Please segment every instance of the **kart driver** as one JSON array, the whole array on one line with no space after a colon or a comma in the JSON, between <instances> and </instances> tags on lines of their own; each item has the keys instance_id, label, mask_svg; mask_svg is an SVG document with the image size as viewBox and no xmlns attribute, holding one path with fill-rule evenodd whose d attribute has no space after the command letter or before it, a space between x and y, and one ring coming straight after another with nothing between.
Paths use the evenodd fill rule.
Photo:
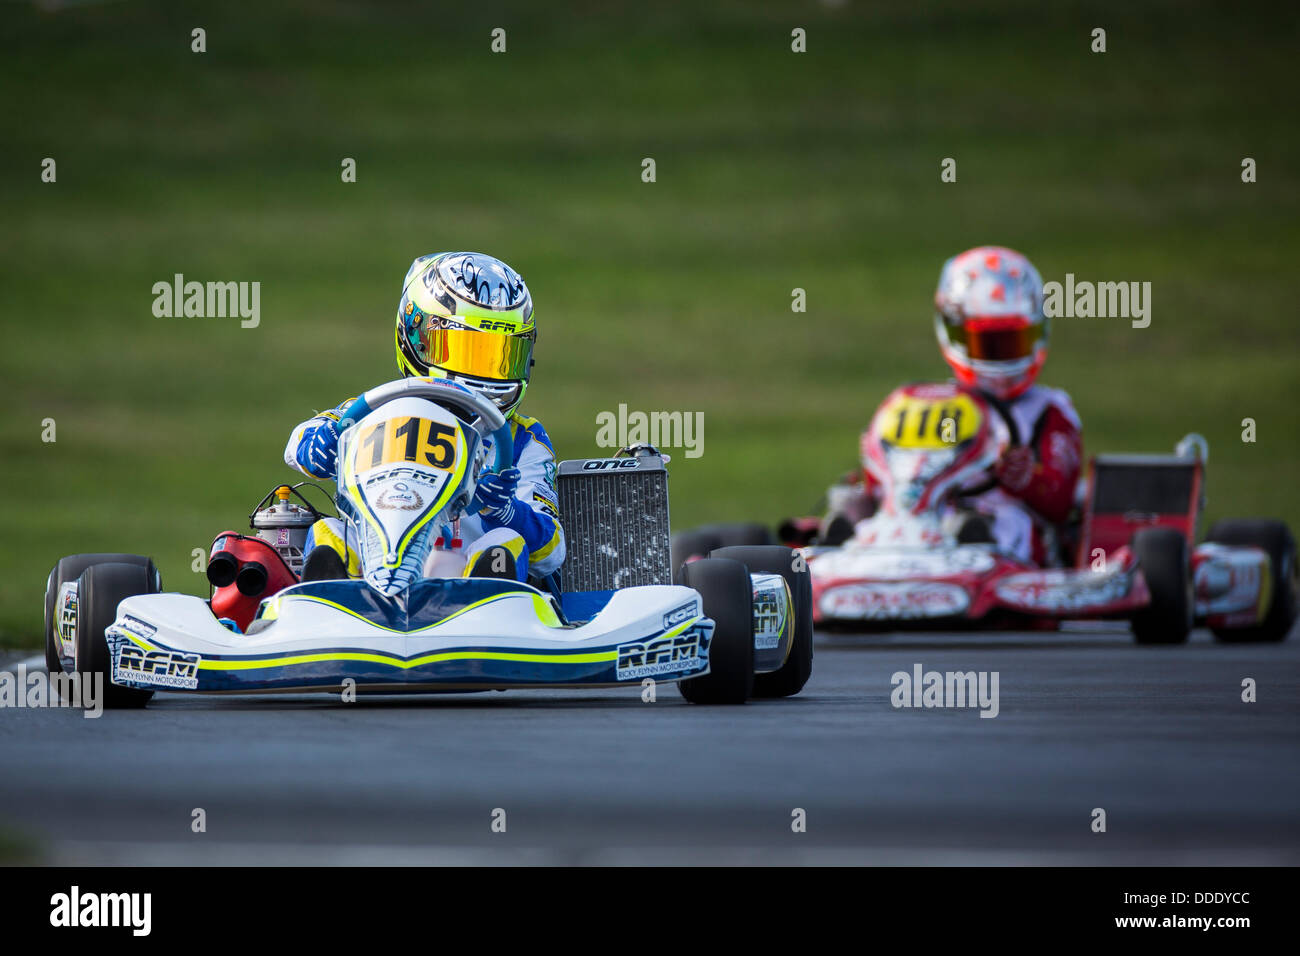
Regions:
<instances>
[{"instance_id":1,"label":"kart driver","mask_svg":"<svg viewBox=\"0 0 1300 956\"><path fill-rule=\"evenodd\" d=\"M565 558L565 540L558 518L554 450L541 422L518 413L529 379L536 333L531 296L521 276L503 261L480 253L453 252L421 256L414 260L405 277L396 319L396 352L399 369L405 376L436 376L454 380L495 402L513 427L514 467L481 478L476 488L481 511L460 517L449 544L456 557L447 564L447 551L434 551L424 571L429 576L507 576L523 581L530 575L542 578L557 570ZM287 464L316 479L335 479L338 441L334 426L353 398L296 426L283 453ZM360 574L357 554L345 544L342 522L333 518L320 520L308 531L302 580L332 579Z\"/></svg>"},{"instance_id":2,"label":"kart driver","mask_svg":"<svg viewBox=\"0 0 1300 956\"><path fill-rule=\"evenodd\" d=\"M936 291L934 324L940 350L961 385L984 393L1000 403L1016 424L1022 444L1010 445L995 467L996 486L962 504L987 518L993 542L1007 555L1045 565L1055 564L1054 529L1065 521L1073 507L1082 456L1081 422L1067 393L1034 383L1047 357L1049 324L1043 309L1043 283L1037 270L1024 255L1004 247L980 246L961 253L944 263ZM861 495L868 505L876 498L873 480L864 472Z\"/></svg>"}]
</instances>

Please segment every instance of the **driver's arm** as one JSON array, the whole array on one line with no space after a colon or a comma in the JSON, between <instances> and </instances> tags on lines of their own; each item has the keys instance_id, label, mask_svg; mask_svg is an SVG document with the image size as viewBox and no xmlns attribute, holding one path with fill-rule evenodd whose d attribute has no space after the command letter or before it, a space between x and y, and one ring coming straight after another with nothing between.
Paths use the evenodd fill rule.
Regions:
<instances>
[{"instance_id":1,"label":"driver's arm","mask_svg":"<svg viewBox=\"0 0 1300 956\"><path fill-rule=\"evenodd\" d=\"M334 479L338 437L335 427L343 412L356 398L350 398L333 409L320 413L295 427L291 433L284 452L284 459L287 465L313 478L322 479Z\"/></svg>"},{"instance_id":2,"label":"driver's arm","mask_svg":"<svg viewBox=\"0 0 1300 956\"><path fill-rule=\"evenodd\" d=\"M1074 494L1080 471L1082 454L1081 431L1077 424L1058 408L1051 405L1038 421L1032 443L1027 450L1033 452L1021 474L1013 476L1004 471L1001 477L1004 486L1048 521L1059 524L1068 517L1074 502Z\"/></svg>"},{"instance_id":3,"label":"driver's arm","mask_svg":"<svg viewBox=\"0 0 1300 956\"><path fill-rule=\"evenodd\" d=\"M513 420L516 446L520 447L515 464L521 474L515 494L516 500L527 507L515 507L507 525L522 536L528 549L530 574L545 576L558 569L564 561L566 550L564 534L558 515L558 498L555 486L555 456L550 440L540 422L533 419L518 417ZM493 522L485 520L485 527Z\"/></svg>"}]
</instances>

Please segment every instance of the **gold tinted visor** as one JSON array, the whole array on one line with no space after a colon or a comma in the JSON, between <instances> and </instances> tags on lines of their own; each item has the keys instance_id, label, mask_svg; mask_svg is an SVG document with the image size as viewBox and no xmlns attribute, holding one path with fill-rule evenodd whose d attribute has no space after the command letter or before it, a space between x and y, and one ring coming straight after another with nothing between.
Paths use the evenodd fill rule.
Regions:
<instances>
[{"instance_id":1,"label":"gold tinted visor","mask_svg":"<svg viewBox=\"0 0 1300 956\"><path fill-rule=\"evenodd\" d=\"M968 323L948 326L949 336L954 345L964 347L969 357L976 360L1007 361L1022 359L1031 356L1043 333L1043 325L1014 325L996 320L973 320Z\"/></svg>"},{"instance_id":2,"label":"gold tinted visor","mask_svg":"<svg viewBox=\"0 0 1300 956\"><path fill-rule=\"evenodd\" d=\"M430 365L449 372L466 376L500 380L526 380L528 376L533 342L531 336L495 334L462 327L458 328L425 328L422 332L425 348L422 358Z\"/></svg>"}]
</instances>

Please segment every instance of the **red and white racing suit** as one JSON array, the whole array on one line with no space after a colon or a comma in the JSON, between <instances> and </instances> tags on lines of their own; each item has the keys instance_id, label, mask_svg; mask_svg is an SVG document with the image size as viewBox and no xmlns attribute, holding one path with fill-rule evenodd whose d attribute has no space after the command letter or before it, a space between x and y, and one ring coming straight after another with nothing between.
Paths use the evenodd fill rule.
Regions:
<instances>
[{"instance_id":1,"label":"red and white racing suit","mask_svg":"<svg viewBox=\"0 0 1300 956\"><path fill-rule=\"evenodd\" d=\"M1020 560L1046 565L1051 563L1050 529L1065 522L1073 506L1082 460L1081 421L1067 392L1036 384L1004 404L1016 425L1022 444L1009 450L995 468L998 484L980 495L963 499L963 506L980 512L990 519L995 542L1001 551ZM879 501L879 489L865 468L861 476L864 499Z\"/></svg>"},{"instance_id":2,"label":"red and white racing suit","mask_svg":"<svg viewBox=\"0 0 1300 956\"><path fill-rule=\"evenodd\" d=\"M1050 546L1044 532L1065 522L1073 506L1082 460L1082 424L1067 392L1036 384L1006 404L1021 436L1022 445L1008 450L996 468L998 485L968 501L969 505L991 519L994 538L1000 550L1019 559L1040 564L1050 564Z\"/></svg>"}]
</instances>

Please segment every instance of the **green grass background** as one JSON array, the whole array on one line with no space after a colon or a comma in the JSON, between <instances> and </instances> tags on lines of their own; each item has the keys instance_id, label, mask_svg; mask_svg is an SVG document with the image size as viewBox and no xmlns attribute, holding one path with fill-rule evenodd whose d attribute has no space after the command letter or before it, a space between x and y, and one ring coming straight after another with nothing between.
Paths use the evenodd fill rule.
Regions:
<instances>
[{"instance_id":1,"label":"green grass background","mask_svg":"<svg viewBox=\"0 0 1300 956\"><path fill-rule=\"evenodd\" d=\"M6 392L0 423L0 644L36 644L45 574L62 553L113 549L153 554L169 588L207 593L189 558L289 473L279 460L287 432L299 420L393 374L392 321L402 276L414 255L453 247L489 251L518 267L534 292L541 336L527 410L544 420L562 458L594 453L595 414L619 406L704 412L704 457L673 463L673 524L801 513L855 457L856 434L890 386L945 374L930 332L930 297L941 260L973 243L1004 242L1031 254L1045 277L1151 281L1154 321L1142 331L1121 320L1058 320L1044 380L1074 394L1090 451L1164 450L1189 429L1211 440L1210 515L1270 513L1297 522L1297 277L1300 143L1295 120L1297 17L1294 6L1149 0L1103 5L1025 2L794 3L356 4L323 1L272 4L120 2L50 11L19 3L0 4L0 377ZM190 279L262 282L262 326L244 331L234 319L155 319L150 286L179 272ZM940 183L941 158L957 158L958 183ZM1258 160L1258 184L1240 182L1242 157ZM506 28L508 53L489 52L489 31ZM790 53L790 30L807 29L808 53ZM58 183L40 183L40 161L56 158ZM206 28L208 53L190 52L190 30ZM792 288L807 289L808 313L790 312ZM1104 56L1088 50L1095 26L1109 32ZM342 158L357 159L358 182L340 183ZM658 182L641 182L641 158L656 159ZM1259 423L1256 444L1240 441L1242 418ZM57 443L40 441L44 418L57 420Z\"/></svg>"}]
</instances>

